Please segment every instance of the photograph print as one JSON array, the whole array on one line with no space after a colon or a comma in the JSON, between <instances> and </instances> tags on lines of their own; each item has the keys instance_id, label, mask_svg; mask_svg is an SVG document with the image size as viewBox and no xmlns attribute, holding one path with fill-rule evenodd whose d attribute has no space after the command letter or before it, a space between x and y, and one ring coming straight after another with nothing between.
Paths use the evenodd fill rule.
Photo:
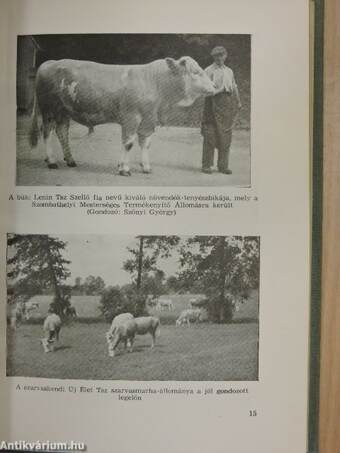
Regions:
<instances>
[{"instance_id":1,"label":"photograph print","mask_svg":"<svg viewBox=\"0 0 340 453\"><path fill-rule=\"evenodd\" d=\"M260 240L258 236L150 236L102 235L33 235L7 234L7 376L71 379L156 381L258 381Z\"/></svg>"},{"instance_id":2,"label":"photograph print","mask_svg":"<svg viewBox=\"0 0 340 453\"><path fill-rule=\"evenodd\" d=\"M247 34L54 34L48 35L23 35L17 37L17 110L16 183L20 186L210 186L251 187L251 145L250 141L251 83L251 36Z\"/></svg>"}]
</instances>

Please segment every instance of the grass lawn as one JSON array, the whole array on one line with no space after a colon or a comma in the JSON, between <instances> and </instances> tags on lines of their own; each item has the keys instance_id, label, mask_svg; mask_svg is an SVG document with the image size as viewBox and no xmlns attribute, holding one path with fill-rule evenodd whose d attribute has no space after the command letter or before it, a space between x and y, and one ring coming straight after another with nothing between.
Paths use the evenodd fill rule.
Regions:
<instances>
[{"instance_id":1,"label":"grass lawn","mask_svg":"<svg viewBox=\"0 0 340 453\"><path fill-rule=\"evenodd\" d=\"M153 350L149 348L150 336L137 336L133 353L127 353L122 350L113 358L108 357L105 335L108 323L75 323L62 327L60 346L54 353L45 354L39 341L43 334L41 325L21 325L15 332L8 329L7 344L7 375L14 376L79 379L148 380L258 380L258 322L237 322L227 325L218 325L207 323L199 324L188 327L177 327L173 325L162 325L160 334L156 346Z\"/></svg>"}]
</instances>

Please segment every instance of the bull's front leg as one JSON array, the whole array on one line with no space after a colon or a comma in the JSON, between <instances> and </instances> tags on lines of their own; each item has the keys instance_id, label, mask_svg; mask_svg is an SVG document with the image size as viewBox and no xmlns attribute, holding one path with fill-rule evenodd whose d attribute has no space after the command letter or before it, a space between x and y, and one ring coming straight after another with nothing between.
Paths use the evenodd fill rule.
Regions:
<instances>
[{"instance_id":1,"label":"bull's front leg","mask_svg":"<svg viewBox=\"0 0 340 453\"><path fill-rule=\"evenodd\" d=\"M129 153L133 145L133 139L126 144L123 144L120 160L118 166L119 174L122 176L131 176L130 166L129 161Z\"/></svg>"},{"instance_id":2,"label":"bull's front leg","mask_svg":"<svg viewBox=\"0 0 340 453\"><path fill-rule=\"evenodd\" d=\"M142 160L141 164L142 170L145 173L151 173L151 169L149 153L151 142L151 136L146 136L148 137L139 134L138 137L139 143L141 150Z\"/></svg>"}]
</instances>

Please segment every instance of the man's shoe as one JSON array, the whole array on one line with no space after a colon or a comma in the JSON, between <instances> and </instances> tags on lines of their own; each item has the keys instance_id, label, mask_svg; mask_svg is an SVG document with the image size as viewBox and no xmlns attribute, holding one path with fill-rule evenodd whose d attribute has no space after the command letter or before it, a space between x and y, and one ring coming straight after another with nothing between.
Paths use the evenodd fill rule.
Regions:
<instances>
[{"instance_id":1,"label":"man's shoe","mask_svg":"<svg viewBox=\"0 0 340 453\"><path fill-rule=\"evenodd\" d=\"M209 166L208 168L202 168L202 172L206 174L212 174L212 170Z\"/></svg>"},{"instance_id":2,"label":"man's shoe","mask_svg":"<svg viewBox=\"0 0 340 453\"><path fill-rule=\"evenodd\" d=\"M227 169L219 169L219 172L224 174L228 175L232 174L232 169L231 171L228 167Z\"/></svg>"}]
</instances>

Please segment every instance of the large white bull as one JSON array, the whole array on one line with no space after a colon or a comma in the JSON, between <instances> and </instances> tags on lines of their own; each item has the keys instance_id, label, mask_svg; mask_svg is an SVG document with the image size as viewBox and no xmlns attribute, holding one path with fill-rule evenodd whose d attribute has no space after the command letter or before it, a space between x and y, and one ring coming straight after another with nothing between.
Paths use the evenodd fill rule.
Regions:
<instances>
[{"instance_id":1,"label":"large white bull","mask_svg":"<svg viewBox=\"0 0 340 453\"><path fill-rule=\"evenodd\" d=\"M51 130L55 130L61 144L66 164L70 167L76 166L69 145L69 125L71 119L92 129L96 124L117 123L122 126L122 152L119 164L119 174L125 176L130 176L129 153L137 137L141 150L141 164L143 172L150 173L149 150L151 136L154 132L160 107L165 104L169 106L177 104L185 106L190 105L200 96L214 95L215 89L212 81L193 58L185 56L175 60L171 58L160 59L144 65L107 65L86 61L70 60L48 61L42 64L37 72L35 97L30 135L30 142L32 147L37 145L39 134L38 116L41 112L46 155L46 161L49 168L57 168L57 160L50 139Z\"/></svg>"},{"instance_id":2,"label":"large white bull","mask_svg":"<svg viewBox=\"0 0 340 453\"><path fill-rule=\"evenodd\" d=\"M189 326L191 322L199 322L201 319L202 314L200 309L198 308L193 308L191 309L187 309L182 311L180 315L176 321L176 326L180 326L185 324Z\"/></svg>"}]
</instances>

